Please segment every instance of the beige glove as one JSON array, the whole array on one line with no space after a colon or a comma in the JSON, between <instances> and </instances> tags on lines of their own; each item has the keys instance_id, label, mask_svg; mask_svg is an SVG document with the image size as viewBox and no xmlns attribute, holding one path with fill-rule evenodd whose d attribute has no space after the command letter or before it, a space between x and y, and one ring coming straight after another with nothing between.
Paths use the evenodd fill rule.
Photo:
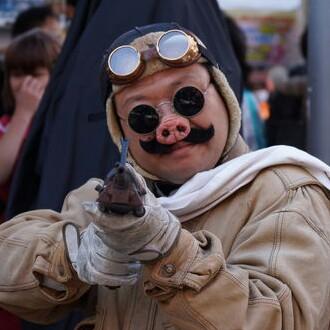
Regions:
<instances>
[{"instance_id":1,"label":"beige glove","mask_svg":"<svg viewBox=\"0 0 330 330\"><path fill-rule=\"evenodd\" d=\"M99 236L99 230L92 222L80 235L78 228L73 224L67 224L64 228L64 238L67 252L72 265L81 280L92 285L104 285L114 287L125 285L132 285L136 283L141 267L140 262L134 260L113 250L103 243Z\"/></svg>"},{"instance_id":2,"label":"beige glove","mask_svg":"<svg viewBox=\"0 0 330 330\"><path fill-rule=\"evenodd\" d=\"M158 201L146 186L144 179L135 172L136 177L144 186L147 192L144 199L145 214L141 217L137 217L132 214L119 215L114 213L106 214L100 211L96 202L84 203L85 209L93 215L94 220L81 235L68 224L64 230L64 235L69 256L73 266L81 280L91 284L107 285L112 286L131 285L137 281L141 265L140 262L152 261L167 255L179 236L181 229L180 223L176 217L160 205Z\"/></svg>"},{"instance_id":3,"label":"beige glove","mask_svg":"<svg viewBox=\"0 0 330 330\"><path fill-rule=\"evenodd\" d=\"M171 213L160 205L157 199L147 187L143 178L135 171L133 167L129 166L129 169L144 188L146 193L143 197L143 203L145 210L143 217L137 217L131 213L122 215L112 213L108 214L102 213L98 208L96 203L85 204L85 208L94 216L94 223L99 230L98 234L101 240L108 246L119 253L126 255L135 260L144 261L151 261L166 255L177 239L180 232L181 226L177 218Z\"/></svg>"}]
</instances>

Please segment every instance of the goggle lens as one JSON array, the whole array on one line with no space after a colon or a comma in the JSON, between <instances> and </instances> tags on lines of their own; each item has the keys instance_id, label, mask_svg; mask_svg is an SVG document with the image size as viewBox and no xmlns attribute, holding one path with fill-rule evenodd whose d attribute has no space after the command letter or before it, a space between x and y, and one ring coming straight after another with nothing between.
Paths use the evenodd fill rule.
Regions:
<instances>
[{"instance_id":1,"label":"goggle lens","mask_svg":"<svg viewBox=\"0 0 330 330\"><path fill-rule=\"evenodd\" d=\"M192 86L188 86L181 89L177 91L173 99L173 105L176 112L185 117L191 117L196 115L203 109L204 103L204 94L198 89ZM128 123L130 127L134 131L139 134L148 134L153 132L158 126L160 122L160 118L156 108L149 105L138 105L131 110L128 116Z\"/></svg>"},{"instance_id":2,"label":"goggle lens","mask_svg":"<svg viewBox=\"0 0 330 330\"><path fill-rule=\"evenodd\" d=\"M115 74L119 76L125 76L130 74L136 70L139 65L140 61L140 56L137 50L132 47L126 46L119 48L114 51L109 58L108 63L110 70Z\"/></svg>"},{"instance_id":3,"label":"goggle lens","mask_svg":"<svg viewBox=\"0 0 330 330\"><path fill-rule=\"evenodd\" d=\"M186 54L189 49L189 42L186 34L179 31L173 31L164 34L160 39L158 43L158 49L160 56L166 59L170 60L174 60L182 58Z\"/></svg>"},{"instance_id":4,"label":"goggle lens","mask_svg":"<svg viewBox=\"0 0 330 330\"><path fill-rule=\"evenodd\" d=\"M135 107L134 107L132 111L129 113L128 120L129 125L136 133L141 134L147 134L153 132L157 127L159 123L159 116L156 110L152 106L146 105L139 105Z\"/></svg>"}]
</instances>

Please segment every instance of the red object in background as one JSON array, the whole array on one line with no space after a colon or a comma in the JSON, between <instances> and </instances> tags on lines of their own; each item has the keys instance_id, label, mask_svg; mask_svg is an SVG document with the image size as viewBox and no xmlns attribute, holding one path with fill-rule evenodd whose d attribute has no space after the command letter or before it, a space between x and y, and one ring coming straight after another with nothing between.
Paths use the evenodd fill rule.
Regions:
<instances>
[{"instance_id":1,"label":"red object in background","mask_svg":"<svg viewBox=\"0 0 330 330\"><path fill-rule=\"evenodd\" d=\"M17 317L2 309L0 309L0 330L21 330L21 321Z\"/></svg>"}]
</instances>

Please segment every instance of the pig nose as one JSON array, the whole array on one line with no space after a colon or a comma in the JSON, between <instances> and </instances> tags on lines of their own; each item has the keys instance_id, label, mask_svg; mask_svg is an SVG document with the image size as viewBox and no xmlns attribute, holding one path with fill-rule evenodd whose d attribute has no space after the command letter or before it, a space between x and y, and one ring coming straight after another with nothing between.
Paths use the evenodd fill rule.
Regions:
<instances>
[{"instance_id":1,"label":"pig nose","mask_svg":"<svg viewBox=\"0 0 330 330\"><path fill-rule=\"evenodd\" d=\"M174 114L164 117L161 122L156 131L156 138L159 143L164 144L173 144L182 140L190 133L190 124L188 119Z\"/></svg>"}]
</instances>

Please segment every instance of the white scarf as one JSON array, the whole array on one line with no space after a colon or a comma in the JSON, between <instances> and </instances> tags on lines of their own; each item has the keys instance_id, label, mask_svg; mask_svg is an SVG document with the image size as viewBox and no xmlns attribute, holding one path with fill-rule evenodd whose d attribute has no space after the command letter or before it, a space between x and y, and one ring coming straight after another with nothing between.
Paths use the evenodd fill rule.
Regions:
<instances>
[{"instance_id":1,"label":"white scarf","mask_svg":"<svg viewBox=\"0 0 330 330\"><path fill-rule=\"evenodd\" d=\"M171 196L158 198L162 206L166 208L181 219L181 223L189 220L209 210L243 186L249 183L257 176L259 172L268 167L284 164L290 164L303 167L325 187L330 191L330 167L320 160L304 152L293 147L285 146L275 146L245 154L210 170L198 173L183 185Z\"/></svg>"}]
</instances>

